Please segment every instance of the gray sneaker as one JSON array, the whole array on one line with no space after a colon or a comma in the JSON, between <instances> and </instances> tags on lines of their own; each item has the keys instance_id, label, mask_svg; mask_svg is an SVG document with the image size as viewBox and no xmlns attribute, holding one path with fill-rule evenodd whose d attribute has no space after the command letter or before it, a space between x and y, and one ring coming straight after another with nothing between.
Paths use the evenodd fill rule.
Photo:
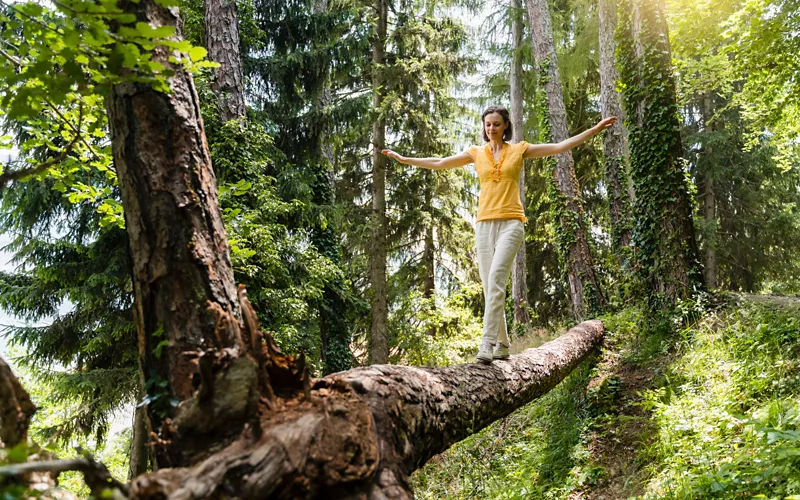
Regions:
<instances>
[{"instance_id":1,"label":"gray sneaker","mask_svg":"<svg viewBox=\"0 0 800 500\"><path fill-rule=\"evenodd\" d=\"M483 340L480 345L479 350L477 356L477 360L485 364L490 364L493 359L493 345L487 341Z\"/></svg>"},{"instance_id":2,"label":"gray sneaker","mask_svg":"<svg viewBox=\"0 0 800 500\"><path fill-rule=\"evenodd\" d=\"M493 353L493 359L509 359L509 346L499 343L494 346Z\"/></svg>"}]
</instances>

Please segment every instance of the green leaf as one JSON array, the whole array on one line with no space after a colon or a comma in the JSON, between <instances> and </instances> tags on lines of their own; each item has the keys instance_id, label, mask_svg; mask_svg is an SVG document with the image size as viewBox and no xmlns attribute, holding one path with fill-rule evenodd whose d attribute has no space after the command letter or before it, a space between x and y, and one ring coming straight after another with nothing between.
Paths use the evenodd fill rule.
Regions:
<instances>
[{"instance_id":1,"label":"green leaf","mask_svg":"<svg viewBox=\"0 0 800 500\"><path fill-rule=\"evenodd\" d=\"M203 47L199 46L195 46L190 49L188 53L189 57L193 62L197 62L205 58L207 54L207 50Z\"/></svg>"}]
</instances>

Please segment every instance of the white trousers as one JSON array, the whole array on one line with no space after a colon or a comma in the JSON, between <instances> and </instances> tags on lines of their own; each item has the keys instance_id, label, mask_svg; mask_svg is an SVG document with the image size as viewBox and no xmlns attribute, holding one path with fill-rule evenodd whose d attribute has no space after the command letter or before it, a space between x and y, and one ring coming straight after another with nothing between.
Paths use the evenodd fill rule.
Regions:
<instances>
[{"instance_id":1,"label":"white trousers","mask_svg":"<svg viewBox=\"0 0 800 500\"><path fill-rule=\"evenodd\" d=\"M499 342L507 346L510 345L508 336L505 312L506 285L518 250L524 239L524 226L522 221L517 219L494 219L476 222L476 244L479 272L483 287L485 302L485 309L483 323L483 340L493 344Z\"/></svg>"}]
</instances>

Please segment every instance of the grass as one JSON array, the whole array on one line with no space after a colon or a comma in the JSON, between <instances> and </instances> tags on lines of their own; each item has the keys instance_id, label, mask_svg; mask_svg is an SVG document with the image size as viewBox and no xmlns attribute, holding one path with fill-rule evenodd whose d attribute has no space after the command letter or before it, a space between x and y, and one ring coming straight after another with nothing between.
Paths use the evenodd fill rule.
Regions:
<instances>
[{"instance_id":1,"label":"grass","mask_svg":"<svg viewBox=\"0 0 800 500\"><path fill-rule=\"evenodd\" d=\"M737 498L800 499L800 307L789 302L777 305L770 302L745 302L715 311L696 314L687 326L685 316L665 315L653 320L634 307L604 318L607 328L606 349L599 358L586 362L546 396L449 449L411 477L418 498L567 499L728 499Z\"/></svg>"}]
</instances>

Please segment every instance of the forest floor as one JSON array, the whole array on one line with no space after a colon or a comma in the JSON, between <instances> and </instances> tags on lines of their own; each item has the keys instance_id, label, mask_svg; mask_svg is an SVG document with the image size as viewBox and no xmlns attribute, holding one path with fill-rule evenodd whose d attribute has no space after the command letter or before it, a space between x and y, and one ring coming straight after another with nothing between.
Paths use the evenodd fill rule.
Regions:
<instances>
[{"instance_id":1,"label":"forest floor","mask_svg":"<svg viewBox=\"0 0 800 500\"><path fill-rule=\"evenodd\" d=\"M714 308L676 313L656 319L633 307L605 317L607 334L603 353L587 361L547 395L452 447L412 476L417 499L546 499L576 500L756 498L800 500L800 297L732 296ZM511 353L539 345L560 332L536 332L517 339Z\"/></svg>"},{"instance_id":2,"label":"forest floor","mask_svg":"<svg viewBox=\"0 0 800 500\"><path fill-rule=\"evenodd\" d=\"M652 440L655 431L651 413L640 404L642 391L656 389L659 375L670 362L670 354L664 354L649 361L646 365L622 359L618 352L608 351L598 366L598 374L588 383L588 390L601 391L604 385L610 385L614 394L612 403L589 435L590 440L588 447L593 462L604 470L596 485L576 490L569 496L569 500L616 500L640 495L646 474L638 460L638 448Z\"/></svg>"}]
</instances>

